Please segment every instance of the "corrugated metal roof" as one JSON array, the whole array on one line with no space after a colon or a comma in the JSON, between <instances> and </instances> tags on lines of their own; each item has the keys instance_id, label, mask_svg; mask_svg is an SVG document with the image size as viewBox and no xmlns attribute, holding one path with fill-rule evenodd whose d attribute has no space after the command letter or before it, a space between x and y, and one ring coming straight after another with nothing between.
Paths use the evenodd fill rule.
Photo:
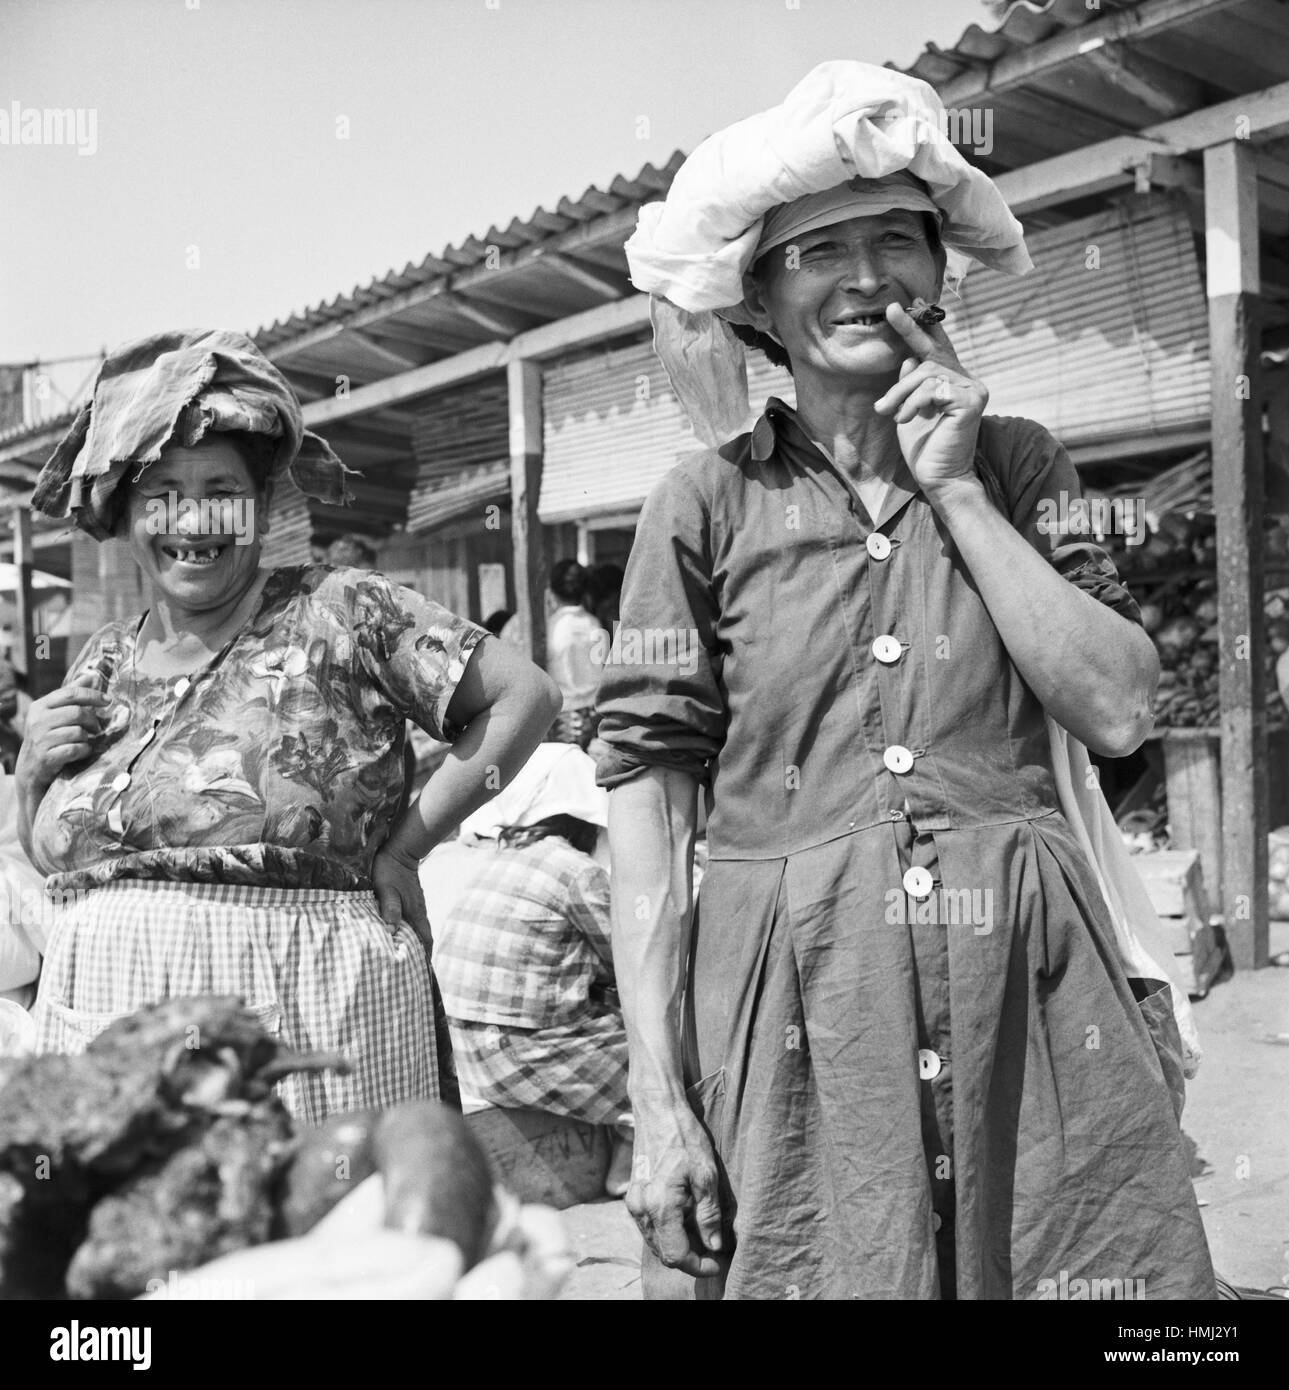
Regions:
<instances>
[{"instance_id":1,"label":"corrugated metal roof","mask_svg":"<svg viewBox=\"0 0 1289 1390\"><path fill-rule=\"evenodd\" d=\"M486 263L490 252L497 247L503 255L520 253L551 238L611 213L663 196L685 156L677 150L660 169L647 162L634 178L616 175L606 190L590 185L578 199L561 198L553 209L537 207L527 220L512 219L506 228L490 227L482 237L472 235L438 255L426 255L419 264L408 264L349 292L259 329L253 336L265 353L303 333L329 323L339 323L362 309L378 306L393 294L440 281L446 290L455 276Z\"/></svg>"}]
</instances>

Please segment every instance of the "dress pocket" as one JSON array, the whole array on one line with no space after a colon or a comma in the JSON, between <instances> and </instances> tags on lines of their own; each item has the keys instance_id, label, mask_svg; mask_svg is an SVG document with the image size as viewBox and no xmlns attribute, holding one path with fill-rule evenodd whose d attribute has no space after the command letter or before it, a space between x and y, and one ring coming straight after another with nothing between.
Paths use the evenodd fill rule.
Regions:
<instances>
[{"instance_id":1,"label":"dress pocket","mask_svg":"<svg viewBox=\"0 0 1289 1390\"><path fill-rule=\"evenodd\" d=\"M1160 1063L1177 1119L1180 1124L1185 1101L1185 1082L1183 1068L1183 1049L1180 1034L1172 1006L1168 982L1146 978L1129 978L1128 982L1136 999Z\"/></svg>"},{"instance_id":2,"label":"dress pocket","mask_svg":"<svg viewBox=\"0 0 1289 1390\"><path fill-rule=\"evenodd\" d=\"M725 1090L725 1071L724 1067L687 1087L686 1096L691 1108L702 1123L715 1149L719 1154L723 1140L722 1126Z\"/></svg>"},{"instance_id":3,"label":"dress pocket","mask_svg":"<svg viewBox=\"0 0 1289 1390\"><path fill-rule=\"evenodd\" d=\"M83 1052L88 1045L113 1022L129 1016L134 1010L117 1012L74 1009L52 998L47 998L38 1002L38 1013L42 1009L47 1013L42 1029L41 1050L71 1053Z\"/></svg>"},{"instance_id":4,"label":"dress pocket","mask_svg":"<svg viewBox=\"0 0 1289 1390\"><path fill-rule=\"evenodd\" d=\"M48 1015L41 1050L75 1053L81 1052L112 1023L132 1015L149 1005L141 1004L137 1008L118 1012L81 1010L70 1007L49 997L42 1004ZM275 1038L282 1034L283 1009L275 998L261 1002L246 1002L244 1006L263 1030Z\"/></svg>"}]
</instances>

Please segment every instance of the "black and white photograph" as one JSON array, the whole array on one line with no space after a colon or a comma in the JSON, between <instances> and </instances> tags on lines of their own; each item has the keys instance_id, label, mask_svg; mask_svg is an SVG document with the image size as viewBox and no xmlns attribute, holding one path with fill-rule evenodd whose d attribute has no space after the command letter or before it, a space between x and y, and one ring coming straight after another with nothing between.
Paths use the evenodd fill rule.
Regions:
<instances>
[{"instance_id":1,"label":"black and white photograph","mask_svg":"<svg viewBox=\"0 0 1289 1390\"><path fill-rule=\"evenodd\" d=\"M1289 0L0 0L0 1327L39 1376L77 1360L176 1377L276 1314L161 1311L163 1303L797 1301L1098 1303L1045 1322L991 1312L986 1329L1047 1338L1072 1373L1102 1365L1276 1364L1274 1315L1236 1305L1289 1299ZM327 1367L311 1313L279 1325Z\"/></svg>"}]
</instances>

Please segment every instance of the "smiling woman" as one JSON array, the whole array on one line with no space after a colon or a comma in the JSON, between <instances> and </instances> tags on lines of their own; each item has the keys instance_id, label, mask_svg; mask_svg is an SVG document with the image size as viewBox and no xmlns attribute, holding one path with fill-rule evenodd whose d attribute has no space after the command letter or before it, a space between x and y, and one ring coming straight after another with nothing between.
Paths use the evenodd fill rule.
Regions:
<instances>
[{"instance_id":1,"label":"smiling woman","mask_svg":"<svg viewBox=\"0 0 1289 1390\"><path fill-rule=\"evenodd\" d=\"M87 641L61 688L32 706L18 769L23 843L52 886L73 897L49 941L36 1008L42 1050L76 1052L115 1018L172 995L239 995L291 1046L341 1054L350 1070L287 1078L282 1094L296 1116L317 1123L332 1111L384 1106L439 1092L428 927L416 866L437 840L486 799L524 762L560 707L554 683L524 659L441 606L370 571L314 565L262 570L263 521L274 488L294 485L333 502L344 500L344 467L323 442L303 431L299 405L282 376L242 335L166 333L120 349L105 362L88 407L44 470L35 503L99 538L124 538L150 589L150 607L137 619L111 623ZM400 816L406 719L454 746L419 798Z\"/></svg>"}]
</instances>

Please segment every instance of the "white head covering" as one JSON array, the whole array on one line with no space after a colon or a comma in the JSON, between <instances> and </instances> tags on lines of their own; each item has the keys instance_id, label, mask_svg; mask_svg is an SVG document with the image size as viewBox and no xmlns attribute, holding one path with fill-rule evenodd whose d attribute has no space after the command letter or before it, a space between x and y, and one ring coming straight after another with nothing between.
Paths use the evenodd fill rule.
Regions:
<instances>
[{"instance_id":1,"label":"white head covering","mask_svg":"<svg viewBox=\"0 0 1289 1390\"><path fill-rule=\"evenodd\" d=\"M595 762L575 744L542 743L511 783L484 806L462 822L461 840L495 839L502 828L528 826L555 815L569 815L603 828L607 828L607 793L596 785Z\"/></svg>"},{"instance_id":2,"label":"white head covering","mask_svg":"<svg viewBox=\"0 0 1289 1390\"><path fill-rule=\"evenodd\" d=\"M957 282L974 262L1019 275L1032 268L1021 228L991 178L968 163L947 137L945 108L929 84L890 69L853 61L833 61L816 66L777 107L740 121L703 141L678 170L665 201L641 207L636 231L625 246L633 284L654 296L655 347L701 439L721 443L746 417L746 377L740 343L713 315L742 321L743 277L759 254L801 233L850 216L871 215L896 207L931 208L939 213L949 282Z\"/></svg>"}]
</instances>

